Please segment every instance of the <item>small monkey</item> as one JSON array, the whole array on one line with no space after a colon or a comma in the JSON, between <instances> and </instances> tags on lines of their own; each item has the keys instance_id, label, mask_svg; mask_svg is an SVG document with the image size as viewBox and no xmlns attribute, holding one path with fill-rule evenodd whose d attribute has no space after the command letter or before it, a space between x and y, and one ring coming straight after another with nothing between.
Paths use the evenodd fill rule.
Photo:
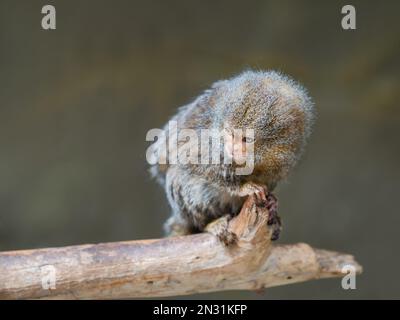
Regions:
<instances>
[{"instance_id":1,"label":"small monkey","mask_svg":"<svg viewBox=\"0 0 400 320\"><path fill-rule=\"evenodd\" d=\"M231 163L188 164L172 163L160 161L149 169L165 189L173 213L163 227L168 235L182 235L206 231L206 226L218 218L225 216L231 217L238 214L247 195L253 194L267 205L270 215L268 223L276 226L272 238L278 239L280 228L280 220L277 214L277 200L272 193L278 182L285 178L296 163L303 150L313 122L313 104L305 89L289 77L274 71L246 71L232 78L216 82L192 102L180 108L171 119L177 123L177 132L186 129L192 129L199 133L203 129L218 129L224 134L224 154L230 155ZM237 174L237 169L243 161L243 153L252 145L254 166L249 174L241 175ZM157 141L154 146L154 155L158 160L162 160L162 145ZM177 150L185 146L188 142L184 140L177 143ZM242 137L234 134L235 129L241 129L245 133ZM246 129L253 129L253 137L246 136ZM169 131L168 124L164 128L165 132Z\"/></svg>"}]
</instances>

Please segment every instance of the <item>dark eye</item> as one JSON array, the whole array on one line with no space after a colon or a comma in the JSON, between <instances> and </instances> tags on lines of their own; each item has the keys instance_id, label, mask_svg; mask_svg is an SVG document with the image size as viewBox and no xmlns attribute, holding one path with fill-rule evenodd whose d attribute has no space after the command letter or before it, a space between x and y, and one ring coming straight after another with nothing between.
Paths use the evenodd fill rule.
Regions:
<instances>
[{"instance_id":1,"label":"dark eye","mask_svg":"<svg viewBox=\"0 0 400 320\"><path fill-rule=\"evenodd\" d=\"M244 143L253 143L254 141L254 139L249 137L243 137L242 140Z\"/></svg>"}]
</instances>

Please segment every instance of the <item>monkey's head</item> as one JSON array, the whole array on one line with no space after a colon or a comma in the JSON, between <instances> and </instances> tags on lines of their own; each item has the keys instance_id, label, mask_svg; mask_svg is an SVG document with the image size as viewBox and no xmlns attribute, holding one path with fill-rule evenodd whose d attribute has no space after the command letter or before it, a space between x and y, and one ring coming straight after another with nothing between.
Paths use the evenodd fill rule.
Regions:
<instances>
[{"instance_id":1,"label":"monkey's head","mask_svg":"<svg viewBox=\"0 0 400 320\"><path fill-rule=\"evenodd\" d=\"M215 109L214 127L225 128L225 149L232 154L233 163L243 163L243 153L251 147L254 149L254 169L247 179L275 185L279 180L286 177L289 171L295 164L302 152L313 121L313 104L304 88L288 77L276 72L261 72L247 71L232 79L216 82L211 90ZM239 129L242 134L235 134L234 129Z\"/></svg>"}]
</instances>

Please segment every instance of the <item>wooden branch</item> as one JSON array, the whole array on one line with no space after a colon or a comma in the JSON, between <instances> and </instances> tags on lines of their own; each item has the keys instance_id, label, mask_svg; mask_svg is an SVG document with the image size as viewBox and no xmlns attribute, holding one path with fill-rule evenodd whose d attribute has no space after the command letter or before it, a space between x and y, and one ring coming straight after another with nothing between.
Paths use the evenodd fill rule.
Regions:
<instances>
[{"instance_id":1,"label":"wooden branch","mask_svg":"<svg viewBox=\"0 0 400 320\"><path fill-rule=\"evenodd\" d=\"M205 233L181 237L88 245L32 250L13 251L0 253L0 299L107 299L173 296L224 290L255 290L314 279L343 276L342 267L351 264L359 274L362 269L352 256L329 251L314 249L306 244L282 245L270 245L271 230L267 226L268 210L257 206L255 197L249 197L240 214L229 222L226 230L237 235L237 243L226 246L213 234Z\"/></svg>"}]
</instances>

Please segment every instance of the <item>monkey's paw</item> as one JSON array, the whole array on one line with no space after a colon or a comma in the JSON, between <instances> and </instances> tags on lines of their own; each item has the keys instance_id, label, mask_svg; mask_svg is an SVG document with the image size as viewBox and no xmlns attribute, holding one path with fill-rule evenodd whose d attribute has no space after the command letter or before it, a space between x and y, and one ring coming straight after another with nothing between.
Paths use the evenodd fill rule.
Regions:
<instances>
[{"instance_id":1,"label":"monkey's paw","mask_svg":"<svg viewBox=\"0 0 400 320\"><path fill-rule=\"evenodd\" d=\"M269 212L269 215L267 224L272 227L272 233L271 240L275 241L279 239L279 236L282 229L281 219L280 218L277 211L278 207L278 201L276 197L270 192L268 192L266 196L266 200L267 200L266 206Z\"/></svg>"},{"instance_id":2,"label":"monkey's paw","mask_svg":"<svg viewBox=\"0 0 400 320\"><path fill-rule=\"evenodd\" d=\"M229 246L235 244L238 240L236 235L232 232L228 231L228 224L230 219L230 215L225 215L211 222L206 226L204 231L208 232L216 236L225 246Z\"/></svg>"},{"instance_id":3,"label":"monkey's paw","mask_svg":"<svg viewBox=\"0 0 400 320\"><path fill-rule=\"evenodd\" d=\"M242 186L239 195L241 196L254 195L256 200L256 205L261 207L265 207L269 210L268 226L272 227L272 233L271 240L278 240L282 228L281 224L281 220L277 212L278 205L278 201L276 197L270 192L268 192L267 186L260 185L250 182Z\"/></svg>"},{"instance_id":4,"label":"monkey's paw","mask_svg":"<svg viewBox=\"0 0 400 320\"><path fill-rule=\"evenodd\" d=\"M240 187L239 196L243 197L251 195L255 195L257 203L258 206L266 205L267 201L266 196L267 192L268 194L267 187L265 186L250 182L249 182Z\"/></svg>"}]
</instances>

